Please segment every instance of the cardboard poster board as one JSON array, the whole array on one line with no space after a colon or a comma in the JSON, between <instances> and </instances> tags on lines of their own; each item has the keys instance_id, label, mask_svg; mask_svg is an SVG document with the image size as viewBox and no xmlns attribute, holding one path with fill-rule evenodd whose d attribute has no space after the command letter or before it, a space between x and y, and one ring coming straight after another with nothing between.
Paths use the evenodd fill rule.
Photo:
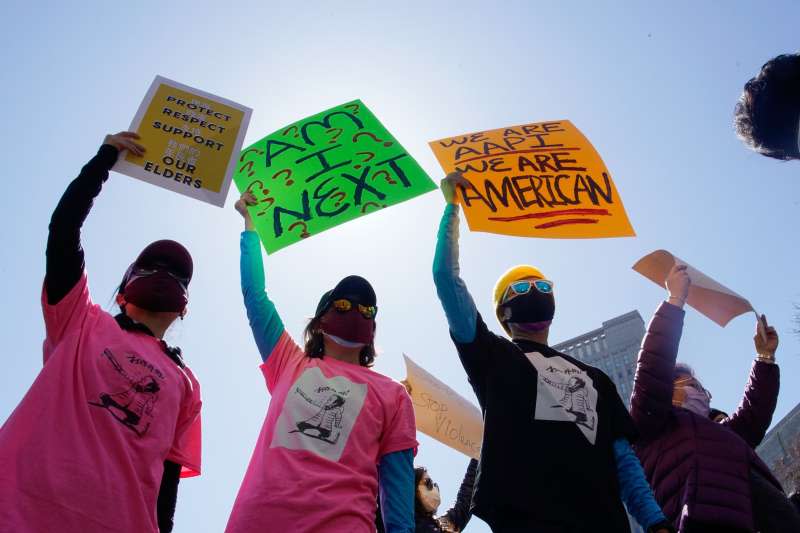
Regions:
<instances>
[{"instance_id":1,"label":"cardboard poster board","mask_svg":"<svg viewBox=\"0 0 800 533\"><path fill-rule=\"evenodd\" d=\"M594 238L631 236L635 235L611 175L597 152L585 136L568 120L525 124L455 136L430 142L431 147L444 171L449 173L457 169L472 183L473 188L458 187L457 198L464 209L470 230L528 237L557 238Z\"/></svg>"},{"instance_id":2,"label":"cardboard poster board","mask_svg":"<svg viewBox=\"0 0 800 533\"><path fill-rule=\"evenodd\" d=\"M224 205L250 118L251 109L231 101L179 83L157 75L145 96L130 126L130 130L138 133L142 137L137 142L147 148L143 157L127 152L119 159L112 170L220 207Z\"/></svg>"}]
</instances>

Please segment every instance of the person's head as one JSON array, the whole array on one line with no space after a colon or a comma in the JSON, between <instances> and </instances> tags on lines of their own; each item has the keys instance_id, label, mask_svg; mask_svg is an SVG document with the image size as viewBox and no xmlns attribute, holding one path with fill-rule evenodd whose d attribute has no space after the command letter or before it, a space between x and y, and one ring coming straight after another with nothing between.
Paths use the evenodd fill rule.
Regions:
<instances>
[{"instance_id":1,"label":"person's head","mask_svg":"<svg viewBox=\"0 0 800 533\"><path fill-rule=\"evenodd\" d=\"M673 395L672 402L674 406L684 408L704 417L708 417L710 413L710 401L712 397L711 393L705 389L700 381L696 378L693 370L689 365L682 363L677 363L673 375Z\"/></svg>"},{"instance_id":2,"label":"person's head","mask_svg":"<svg viewBox=\"0 0 800 533\"><path fill-rule=\"evenodd\" d=\"M375 358L374 337L376 326L375 317L377 313L376 296L373 288L367 280L359 276L351 275L341 280L332 290L328 291L321 297L314 316L306 327L304 334L305 342L305 352L307 356L318 358L324 355L324 343L326 339L346 348L360 348L359 362L362 366L371 367Z\"/></svg>"},{"instance_id":3,"label":"person's head","mask_svg":"<svg viewBox=\"0 0 800 533\"><path fill-rule=\"evenodd\" d=\"M179 243L171 240L161 240L152 243L145 248L127 270L119 286L116 301L123 313L140 322L147 318L161 321L168 324L185 314L188 301L188 288L193 272L193 261L187 249Z\"/></svg>"},{"instance_id":4,"label":"person's head","mask_svg":"<svg viewBox=\"0 0 800 533\"><path fill-rule=\"evenodd\" d=\"M730 418L728 414L718 409L712 408L709 411L709 418L713 421L717 423L721 423L727 419Z\"/></svg>"},{"instance_id":5,"label":"person's head","mask_svg":"<svg viewBox=\"0 0 800 533\"><path fill-rule=\"evenodd\" d=\"M766 156L782 160L800 159L800 53L779 55L765 63L758 75L747 82L735 108L734 123L738 135L749 147Z\"/></svg>"},{"instance_id":6,"label":"person's head","mask_svg":"<svg viewBox=\"0 0 800 533\"><path fill-rule=\"evenodd\" d=\"M434 483L426 468L421 466L414 469L415 477L415 514L425 516L433 516L436 512L441 502L438 484Z\"/></svg>"},{"instance_id":7,"label":"person's head","mask_svg":"<svg viewBox=\"0 0 800 533\"><path fill-rule=\"evenodd\" d=\"M325 409L333 409L340 406L344 405L345 401L341 395L337 394L333 394L328 397L324 405Z\"/></svg>"},{"instance_id":8,"label":"person's head","mask_svg":"<svg viewBox=\"0 0 800 533\"><path fill-rule=\"evenodd\" d=\"M553 285L537 268L527 265L518 265L505 272L496 283L493 293L493 301L497 318L501 325L508 334L512 336L512 330L524 332L540 332L548 329L554 316L555 308Z\"/></svg>"}]
</instances>

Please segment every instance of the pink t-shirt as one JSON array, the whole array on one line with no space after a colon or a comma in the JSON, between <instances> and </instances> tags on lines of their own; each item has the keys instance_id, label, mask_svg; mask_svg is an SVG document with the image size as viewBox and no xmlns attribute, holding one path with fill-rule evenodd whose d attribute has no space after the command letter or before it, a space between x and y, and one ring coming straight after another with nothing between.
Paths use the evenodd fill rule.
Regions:
<instances>
[{"instance_id":1,"label":"pink t-shirt","mask_svg":"<svg viewBox=\"0 0 800 533\"><path fill-rule=\"evenodd\" d=\"M414 413L409 396L401 384L368 368L327 357L321 359L308 357L285 331L262 368L268 389L272 396L262 429L226 529L227 533L294 532L358 533L375 531L375 521L379 460L384 454L417 447Z\"/></svg>"},{"instance_id":2,"label":"pink t-shirt","mask_svg":"<svg viewBox=\"0 0 800 533\"><path fill-rule=\"evenodd\" d=\"M42 298L46 331L43 368L16 409L0 429L0 533L42 533L157 532L156 505L165 459L183 465L182 477L200 474L200 386L188 368L179 368L164 351L160 341L144 333L123 331L111 315L91 302L85 273L73 289L57 305L48 305L45 293Z\"/></svg>"}]
</instances>

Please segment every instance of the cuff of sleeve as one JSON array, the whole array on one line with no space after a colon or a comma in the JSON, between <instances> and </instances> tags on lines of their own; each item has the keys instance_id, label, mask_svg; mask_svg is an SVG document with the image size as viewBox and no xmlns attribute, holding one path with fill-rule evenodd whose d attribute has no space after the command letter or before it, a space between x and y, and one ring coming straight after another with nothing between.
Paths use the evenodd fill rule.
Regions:
<instances>
[{"instance_id":1,"label":"cuff of sleeve","mask_svg":"<svg viewBox=\"0 0 800 533\"><path fill-rule=\"evenodd\" d=\"M445 212L447 215L458 214L460 209L460 208L459 204L448 203L445 208Z\"/></svg>"},{"instance_id":2,"label":"cuff of sleeve","mask_svg":"<svg viewBox=\"0 0 800 533\"><path fill-rule=\"evenodd\" d=\"M116 162L120 153L118 149L113 146L107 144L103 144L99 149L97 153L97 157L99 161L103 166L106 170L110 170Z\"/></svg>"},{"instance_id":3,"label":"cuff of sleeve","mask_svg":"<svg viewBox=\"0 0 800 533\"><path fill-rule=\"evenodd\" d=\"M240 242L243 249L247 247L257 246L259 242L259 238L257 232L253 230L244 230L241 234Z\"/></svg>"},{"instance_id":4,"label":"cuff of sleeve","mask_svg":"<svg viewBox=\"0 0 800 533\"><path fill-rule=\"evenodd\" d=\"M662 302L657 311L657 313L663 314L668 316L671 318L682 318L685 314L685 310L667 301Z\"/></svg>"}]
</instances>

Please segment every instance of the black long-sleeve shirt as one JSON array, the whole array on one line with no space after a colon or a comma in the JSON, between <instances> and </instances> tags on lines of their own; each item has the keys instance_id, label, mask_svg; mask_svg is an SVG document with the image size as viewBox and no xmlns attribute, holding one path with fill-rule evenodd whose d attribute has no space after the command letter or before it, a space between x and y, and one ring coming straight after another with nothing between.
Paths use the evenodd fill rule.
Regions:
<instances>
[{"instance_id":1,"label":"black long-sleeve shirt","mask_svg":"<svg viewBox=\"0 0 800 533\"><path fill-rule=\"evenodd\" d=\"M84 254L80 239L82 226L90 211L94 200L99 194L111 168L115 163L119 153L115 147L104 144L70 184L62 196L51 217L46 252L45 290L48 304L54 305L61 301L77 283L80 279L85 267ZM170 461L165 461L163 475L158 497L157 512L159 529L163 533L172 531L181 466ZM136 328L142 330L142 325L135 324L128 317L121 315L116 318L120 326L126 329ZM179 364L179 354L164 345L168 355Z\"/></svg>"}]
</instances>

